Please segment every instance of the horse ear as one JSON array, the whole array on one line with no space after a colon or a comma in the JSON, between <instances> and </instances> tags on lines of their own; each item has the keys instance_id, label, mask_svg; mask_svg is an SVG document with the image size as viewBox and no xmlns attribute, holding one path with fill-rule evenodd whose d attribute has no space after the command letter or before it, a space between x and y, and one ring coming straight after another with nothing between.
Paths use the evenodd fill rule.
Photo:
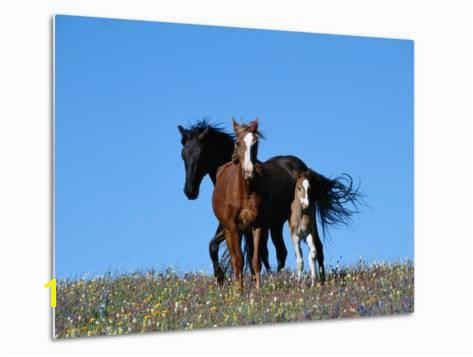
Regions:
<instances>
[{"instance_id":1,"label":"horse ear","mask_svg":"<svg viewBox=\"0 0 473 357\"><path fill-rule=\"evenodd\" d=\"M178 125L178 129L181 135L181 144L184 145L188 139L190 134L190 131L184 128L180 125Z\"/></svg>"},{"instance_id":2,"label":"horse ear","mask_svg":"<svg viewBox=\"0 0 473 357\"><path fill-rule=\"evenodd\" d=\"M232 118L232 122L234 131L237 132L237 131L240 127L240 125L236 122L235 118Z\"/></svg>"},{"instance_id":3,"label":"horse ear","mask_svg":"<svg viewBox=\"0 0 473 357\"><path fill-rule=\"evenodd\" d=\"M258 118L255 118L251 123L250 121L249 127L249 131L253 133L257 132L258 128Z\"/></svg>"},{"instance_id":4,"label":"horse ear","mask_svg":"<svg viewBox=\"0 0 473 357\"><path fill-rule=\"evenodd\" d=\"M205 138L205 137L209 132L209 127L206 128L206 130L205 128L203 132L198 135L198 140L201 140Z\"/></svg>"},{"instance_id":5,"label":"horse ear","mask_svg":"<svg viewBox=\"0 0 473 357\"><path fill-rule=\"evenodd\" d=\"M179 127L177 127L180 133L183 138L187 136L188 132L188 130L187 130L180 125L177 126Z\"/></svg>"},{"instance_id":6,"label":"horse ear","mask_svg":"<svg viewBox=\"0 0 473 357\"><path fill-rule=\"evenodd\" d=\"M309 178L306 174L306 172L298 172L296 176L296 181L297 181L304 179L309 179Z\"/></svg>"}]
</instances>

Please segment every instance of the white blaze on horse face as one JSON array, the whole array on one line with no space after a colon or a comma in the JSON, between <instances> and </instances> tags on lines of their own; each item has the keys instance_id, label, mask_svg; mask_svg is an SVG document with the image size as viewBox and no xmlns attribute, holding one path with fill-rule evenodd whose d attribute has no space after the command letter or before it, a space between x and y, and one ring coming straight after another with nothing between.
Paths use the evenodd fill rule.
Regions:
<instances>
[{"instance_id":1,"label":"white blaze on horse face","mask_svg":"<svg viewBox=\"0 0 473 357\"><path fill-rule=\"evenodd\" d=\"M253 144L253 135L252 133L248 133L244 138L244 140L246 147L243 166L244 174L245 178L251 178L253 174L253 164L251 161L251 154L250 156L252 146Z\"/></svg>"},{"instance_id":2,"label":"white blaze on horse face","mask_svg":"<svg viewBox=\"0 0 473 357\"><path fill-rule=\"evenodd\" d=\"M309 187L309 183L307 179L304 179L302 183L302 184L304 188L304 193L302 197L300 199L301 204L303 209L305 209L309 206L308 191Z\"/></svg>"}]
</instances>

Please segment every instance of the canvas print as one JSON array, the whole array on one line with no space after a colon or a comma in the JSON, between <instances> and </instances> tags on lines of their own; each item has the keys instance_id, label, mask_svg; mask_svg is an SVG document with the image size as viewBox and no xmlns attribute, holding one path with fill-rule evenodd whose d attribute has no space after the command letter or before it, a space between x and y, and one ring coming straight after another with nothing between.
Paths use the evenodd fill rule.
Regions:
<instances>
[{"instance_id":1,"label":"canvas print","mask_svg":"<svg viewBox=\"0 0 473 357\"><path fill-rule=\"evenodd\" d=\"M391 39L56 15L54 21L54 276L57 280L57 302L54 312L54 338L63 338L157 332L404 314L414 312L413 157L413 40Z\"/></svg>"}]
</instances>

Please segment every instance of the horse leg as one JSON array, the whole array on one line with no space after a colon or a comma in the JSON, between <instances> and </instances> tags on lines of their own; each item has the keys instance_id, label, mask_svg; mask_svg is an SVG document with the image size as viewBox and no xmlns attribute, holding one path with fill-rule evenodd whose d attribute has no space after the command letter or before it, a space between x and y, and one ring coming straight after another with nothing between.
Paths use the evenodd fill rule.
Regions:
<instances>
[{"instance_id":1,"label":"horse leg","mask_svg":"<svg viewBox=\"0 0 473 357\"><path fill-rule=\"evenodd\" d=\"M303 258L301 249L300 244L300 237L295 233L293 233L291 238L292 238L293 245L295 250L297 266L297 275L298 281L300 281L302 277L302 273L304 265L303 262Z\"/></svg>"},{"instance_id":2,"label":"horse leg","mask_svg":"<svg viewBox=\"0 0 473 357\"><path fill-rule=\"evenodd\" d=\"M260 254L261 260L264 265L267 272L270 273L271 269L269 261L269 254L268 247L267 245L269 236L269 232L268 228L264 228L263 230L262 228L260 247Z\"/></svg>"},{"instance_id":3,"label":"horse leg","mask_svg":"<svg viewBox=\"0 0 473 357\"><path fill-rule=\"evenodd\" d=\"M240 291L243 291L243 258L241 250L241 236L236 229L231 230L229 229L225 229L225 237L231 256L232 265L234 278L234 282L239 286Z\"/></svg>"},{"instance_id":4,"label":"horse leg","mask_svg":"<svg viewBox=\"0 0 473 357\"><path fill-rule=\"evenodd\" d=\"M224 233L221 225L219 225L214 236L210 241L209 246L209 254L213 264L214 275L217 279L218 285L222 285L224 281L224 273L221 267L219 260L218 254L219 246L225 239Z\"/></svg>"},{"instance_id":5,"label":"horse leg","mask_svg":"<svg viewBox=\"0 0 473 357\"><path fill-rule=\"evenodd\" d=\"M284 268L287 255L287 250L284 241L283 234L282 234L284 222L270 226L271 237L272 241L276 249L276 253L277 259L278 264L277 271L279 271Z\"/></svg>"},{"instance_id":6,"label":"horse leg","mask_svg":"<svg viewBox=\"0 0 473 357\"><path fill-rule=\"evenodd\" d=\"M306 239L309 246L309 261L311 277L311 284L312 288L315 284L316 272L315 262L317 254L317 252L316 247L314 242L314 238L312 234L309 234Z\"/></svg>"},{"instance_id":7,"label":"horse leg","mask_svg":"<svg viewBox=\"0 0 473 357\"><path fill-rule=\"evenodd\" d=\"M253 229L253 233L254 251L252 262L253 268L255 272L256 282L256 289L260 290L261 286L261 277L260 272L261 268L260 253L261 246L260 248L262 232L262 228L255 228L257 229Z\"/></svg>"},{"instance_id":8,"label":"horse leg","mask_svg":"<svg viewBox=\"0 0 473 357\"><path fill-rule=\"evenodd\" d=\"M316 235L315 243L316 251L316 255L320 273L321 282L323 285L326 279L325 277L324 260L323 246L321 241L319 237L317 236Z\"/></svg>"},{"instance_id":9,"label":"horse leg","mask_svg":"<svg viewBox=\"0 0 473 357\"><path fill-rule=\"evenodd\" d=\"M316 251L316 256L320 273L321 283L323 285L326 279L325 275L324 260L324 255L322 242L318 233L317 227L315 224L314 236L314 240Z\"/></svg>"},{"instance_id":10,"label":"horse leg","mask_svg":"<svg viewBox=\"0 0 473 357\"><path fill-rule=\"evenodd\" d=\"M271 268L269 262L269 254L267 246L268 239L269 237L269 233L268 229L263 229L262 232L260 241L260 258L265 267L266 271L271 273ZM246 255L246 261L250 264L248 264L250 271L252 277L255 278L255 273L252 261L254 254L254 239L252 233L245 233Z\"/></svg>"}]
</instances>

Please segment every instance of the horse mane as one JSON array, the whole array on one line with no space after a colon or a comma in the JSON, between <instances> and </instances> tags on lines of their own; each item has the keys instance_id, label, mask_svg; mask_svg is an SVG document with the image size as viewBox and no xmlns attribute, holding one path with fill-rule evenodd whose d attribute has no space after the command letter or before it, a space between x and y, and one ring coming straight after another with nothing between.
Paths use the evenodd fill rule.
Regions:
<instances>
[{"instance_id":1,"label":"horse mane","mask_svg":"<svg viewBox=\"0 0 473 357\"><path fill-rule=\"evenodd\" d=\"M201 134L204 130L208 129L207 137L216 141L221 141L225 144L230 144L234 145L236 139L235 134L226 132L223 127L222 123L218 122L214 123L210 122L207 118L203 118L205 119L198 120L192 124L191 123L187 129L190 136L193 137ZM260 139L265 139L264 133L258 130L256 132ZM242 124L243 128L249 124Z\"/></svg>"},{"instance_id":2,"label":"horse mane","mask_svg":"<svg viewBox=\"0 0 473 357\"><path fill-rule=\"evenodd\" d=\"M189 126L188 131L191 136L196 136L200 134L205 130L208 129L208 132L206 136L210 142L220 143L217 145L234 145L235 141L235 136L225 131L221 123L211 123L205 118L197 121Z\"/></svg>"},{"instance_id":3,"label":"horse mane","mask_svg":"<svg viewBox=\"0 0 473 357\"><path fill-rule=\"evenodd\" d=\"M248 129L248 128L252 122L248 122L250 123L240 123L240 130L243 130ZM258 129L255 132L255 133L259 138L260 139L265 139L265 134Z\"/></svg>"}]
</instances>

